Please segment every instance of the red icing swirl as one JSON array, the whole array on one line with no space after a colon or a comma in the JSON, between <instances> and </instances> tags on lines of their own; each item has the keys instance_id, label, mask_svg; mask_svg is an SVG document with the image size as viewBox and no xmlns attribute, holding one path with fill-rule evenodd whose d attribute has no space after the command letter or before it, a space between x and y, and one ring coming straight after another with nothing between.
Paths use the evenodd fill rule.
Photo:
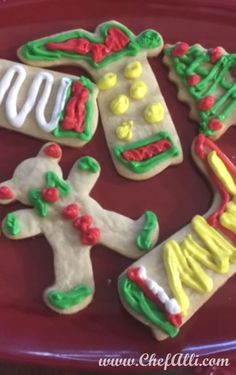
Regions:
<instances>
[{"instance_id":1,"label":"red icing swirl","mask_svg":"<svg viewBox=\"0 0 236 375\"><path fill-rule=\"evenodd\" d=\"M173 57L181 57L185 55L188 51L190 47L188 43L184 42L179 42L179 44L178 42L174 48L172 53Z\"/></svg>"},{"instance_id":2,"label":"red icing swirl","mask_svg":"<svg viewBox=\"0 0 236 375\"><path fill-rule=\"evenodd\" d=\"M93 222L92 216L88 215L84 215L80 217L79 217L75 220L73 224L75 228L81 231L85 231L89 229L91 226Z\"/></svg>"},{"instance_id":3,"label":"red icing swirl","mask_svg":"<svg viewBox=\"0 0 236 375\"><path fill-rule=\"evenodd\" d=\"M85 231L83 231L80 233L80 237L81 241L84 245L94 245L98 243L101 235L100 229L96 228L90 228Z\"/></svg>"},{"instance_id":4,"label":"red icing swirl","mask_svg":"<svg viewBox=\"0 0 236 375\"><path fill-rule=\"evenodd\" d=\"M197 74L192 74L194 75L189 76L188 81L189 86L195 86L201 81L201 77Z\"/></svg>"},{"instance_id":5,"label":"red icing swirl","mask_svg":"<svg viewBox=\"0 0 236 375\"><path fill-rule=\"evenodd\" d=\"M61 158L62 154L62 152L61 147L57 144L54 143L49 145L44 148L44 153L45 155L50 157L53 158L57 159Z\"/></svg>"},{"instance_id":6,"label":"red icing swirl","mask_svg":"<svg viewBox=\"0 0 236 375\"><path fill-rule=\"evenodd\" d=\"M153 157L170 149L172 146L171 142L165 139L164 139L140 148L130 150L123 152L123 158L128 161L132 162L133 161L140 161L138 162L144 161Z\"/></svg>"},{"instance_id":7,"label":"red icing swirl","mask_svg":"<svg viewBox=\"0 0 236 375\"><path fill-rule=\"evenodd\" d=\"M42 196L44 200L45 201L49 203L54 203L58 201L60 197L60 193L58 189L56 187L52 187L50 188L44 188L42 192Z\"/></svg>"},{"instance_id":8,"label":"red icing swirl","mask_svg":"<svg viewBox=\"0 0 236 375\"><path fill-rule=\"evenodd\" d=\"M217 119L211 119L209 124L209 128L214 131L218 131L218 130L222 129L223 125L221 121Z\"/></svg>"},{"instance_id":9,"label":"red icing swirl","mask_svg":"<svg viewBox=\"0 0 236 375\"><path fill-rule=\"evenodd\" d=\"M71 204L67 206L66 206L63 211L62 214L63 218L67 220L72 220L76 219L76 218L79 214L79 206L76 204Z\"/></svg>"},{"instance_id":10,"label":"red icing swirl","mask_svg":"<svg viewBox=\"0 0 236 375\"><path fill-rule=\"evenodd\" d=\"M218 60L220 60L222 56L223 55L222 50L220 47L215 47L217 48L214 48L210 50L210 55L211 61L214 65Z\"/></svg>"},{"instance_id":11,"label":"red icing swirl","mask_svg":"<svg viewBox=\"0 0 236 375\"><path fill-rule=\"evenodd\" d=\"M200 110L205 112L206 111L210 110L214 105L216 101L216 99L212 96L207 96L200 100L200 101L198 105L198 107Z\"/></svg>"},{"instance_id":12,"label":"red icing swirl","mask_svg":"<svg viewBox=\"0 0 236 375\"><path fill-rule=\"evenodd\" d=\"M7 200L12 199L14 198L14 194L12 190L7 186L1 186L0 189L0 199L3 200Z\"/></svg>"}]
</instances>

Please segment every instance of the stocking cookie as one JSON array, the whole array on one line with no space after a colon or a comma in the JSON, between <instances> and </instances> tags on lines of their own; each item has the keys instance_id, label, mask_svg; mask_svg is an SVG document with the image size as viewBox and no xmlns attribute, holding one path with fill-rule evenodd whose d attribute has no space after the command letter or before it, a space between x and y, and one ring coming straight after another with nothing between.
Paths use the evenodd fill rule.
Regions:
<instances>
[{"instance_id":1,"label":"stocking cookie","mask_svg":"<svg viewBox=\"0 0 236 375\"><path fill-rule=\"evenodd\" d=\"M163 45L162 37L155 30L146 30L136 37L126 26L114 21L110 21L99 25L94 34L80 29L66 32L30 42L25 45L18 50L18 57L26 63L37 66L74 65L82 66L92 75L100 90L98 98L98 103L107 142L115 167L121 175L134 180L145 179L155 175L171 165L180 163L182 159L182 151L179 139L167 107L147 58L158 55L162 49Z\"/></svg>"},{"instance_id":2,"label":"stocking cookie","mask_svg":"<svg viewBox=\"0 0 236 375\"><path fill-rule=\"evenodd\" d=\"M199 44L191 46L184 42L180 42L174 45L167 45L165 49L164 63L170 68L169 78L177 85L178 91L178 98L188 104L190 108L190 117L200 123L200 132L214 139L218 138L231 126L235 124L236 116L236 101L235 97L236 91L235 79L236 65L236 55L227 53L222 47L218 47L210 49L206 49Z\"/></svg>"},{"instance_id":3,"label":"stocking cookie","mask_svg":"<svg viewBox=\"0 0 236 375\"><path fill-rule=\"evenodd\" d=\"M204 216L196 215L188 225L180 230L135 263L119 277L119 293L124 307L136 318L150 327L157 340L163 340L169 336L174 337L178 334L181 327L236 271L236 168L219 148L208 138L203 135L199 135L193 145L193 157L203 173L208 177L211 182L215 192L213 204L209 211Z\"/></svg>"},{"instance_id":4,"label":"stocking cookie","mask_svg":"<svg viewBox=\"0 0 236 375\"><path fill-rule=\"evenodd\" d=\"M25 239L40 234L44 234L51 246L54 253L55 284L44 292L44 299L47 305L54 310L64 314L74 313L86 307L92 299L95 288L90 253L91 247L97 244L102 244L121 254L131 258L138 258L153 247L157 239L158 233L158 224L156 215L152 212L148 211L136 221L117 213L105 210L89 195L100 174L100 166L96 160L88 156L80 158L71 169L67 180L63 179L62 171L58 163L61 157L61 148L56 144L51 143L44 145L36 157L23 161L16 169L11 180L0 183L0 203L7 204L15 200L32 207L9 213L3 221L2 228L5 235L12 239Z\"/></svg>"},{"instance_id":5,"label":"stocking cookie","mask_svg":"<svg viewBox=\"0 0 236 375\"><path fill-rule=\"evenodd\" d=\"M0 60L0 126L5 128L23 133L40 139L55 140L63 144L76 147L80 147L92 139L97 126L98 113L96 101L98 91L96 87L88 78L82 77L77 77L56 72L32 67L6 60Z\"/></svg>"}]
</instances>

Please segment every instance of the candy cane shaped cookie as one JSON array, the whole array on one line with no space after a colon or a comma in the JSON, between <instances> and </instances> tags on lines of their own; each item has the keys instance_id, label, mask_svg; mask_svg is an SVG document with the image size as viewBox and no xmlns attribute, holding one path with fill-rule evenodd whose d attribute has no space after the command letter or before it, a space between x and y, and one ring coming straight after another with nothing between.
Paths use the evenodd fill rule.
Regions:
<instances>
[{"instance_id":1,"label":"candy cane shaped cookie","mask_svg":"<svg viewBox=\"0 0 236 375\"><path fill-rule=\"evenodd\" d=\"M27 43L18 50L18 56L25 63L37 66L75 65L84 67L92 76L100 89L98 103L107 142L115 167L120 174L128 178L136 180L149 178L157 174L172 164L179 164L182 160L182 151L179 139L167 107L153 72L146 57L156 56L161 52L163 45L162 36L154 30L146 30L136 37L126 26L114 21L110 21L99 25L94 34L88 32L81 29L73 30Z\"/></svg>"},{"instance_id":2,"label":"candy cane shaped cookie","mask_svg":"<svg viewBox=\"0 0 236 375\"><path fill-rule=\"evenodd\" d=\"M82 157L75 163L70 172L67 180L63 179L62 171L58 163L62 155L61 148L56 144L50 143L43 146L36 157L23 161L16 169L11 180L0 183L0 204L8 204L15 200L32 207L9 213L3 221L2 229L5 235L14 240L28 238L40 234L44 234L51 246L54 254L55 284L44 292L44 299L47 305L54 310L63 314L73 313L85 308L92 299L95 290L93 273L90 255L90 249L97 244L102 244L119 253L133 259L138 258L155 245L158 235L158 223L156 215L150 211L145 212L137 221L117 213L105 210L89 195L100 174L100 166L96 160L88 156Z\"/></svg>"},{"instance_id":3,"label":"candy cane shaped cookie","mask_svg":"<svg viewBox=\"0 0 236 375\"><path fill-rule=\"evenodd\" d=\"M198 310L236 271L236 168L221 150L210 139L200 134L193 143L193 156L196 163L211 182L215 194L212 206L204 216L196 215L188 225L176 233L128 268L119 278L119 293L124 307L136 318L150 327L157 340L163 340L169 336L174 337L178 334L183 324L195 314Z\"/></svg>"},{"instance_id":4,"label":"candy cane shaped cookie","mask_svg":"<svg viewBox=\"0 0 236 375\"><path fill-rule=\"evenodd\" d=\"M80 77L80 78L51 71L44 70L5 60L0 60L0 126L39 138L50 140L56 140L59 142L70 146L79 147L91 140L96 129L98 114L96 100L98 91L96 87L88 78Z\"/></svg>"}]
</instances>

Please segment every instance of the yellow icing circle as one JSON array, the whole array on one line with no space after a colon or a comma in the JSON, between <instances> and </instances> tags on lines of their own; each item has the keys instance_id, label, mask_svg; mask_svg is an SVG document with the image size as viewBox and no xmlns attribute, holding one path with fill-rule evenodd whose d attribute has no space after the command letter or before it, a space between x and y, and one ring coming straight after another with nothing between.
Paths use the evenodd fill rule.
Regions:
<instances>
[{"instance_id":1,"label":"yellow icing circle","mask_svg":"<svg viewBox=\"0 0 236 375\"><path fill-rule=\"evenodd\" d=\"M126 95L120 94L122 95L119 95L112 100L110 107L112 113L117 116L121 115L127 112L129 108L129 99Z\"/></svg>"},{"instance_id":2,"label":"yellow icing circle","mask_svg":"<svg viewBox=\"0 0 236 375\"><path fill-rule=\"evenodd\" d=\"M164 116L164 108L162 104L160 103L154 103L147 106L144 111L144 116L146 121L151 124L154 124L163 120Z\"/></svg>"},{"instance_id":3,"label":"yellow icing circle","mask_svg":"<svg viewBox=\"0 0 236 375\"><path fill-rule=\"evenodd\" d=\"M116 86L117 82L117 74L113 73L109 72L111 73L106 73L104 76L99 79L98 84L98 88L103 91L108 90Z\"/></svg>"},{"instance_id":4,"label":"yellow icing circle","mask_svg":"<svg viewBox=\"0 0 236 375\"><path fill-rule=\"evenodd\" d=\"M125 66L124 73L125 78L130 79L136 79L140 77L142 73L143 69L142 64L138 61L133 61L131 62Z\"/></svg>"},{"instance_id":5,"label":"yellow icing circle","mask_svg":"<svg viewBox=\"0 0 236 375\"><path fill-rule=\"evenodd\" d=\"M117 138L127 141L131 141L133 137L133 126L134 124L132 120L131 121L127 121L122 123L117 127L116 132Z\"/></svg>"},{"instance_id":6,"label":"yellow icing circle","mask_svg":"<svg viewBox=\"0 0 236 375\"><path fill-rule=\"evenodd\" d=\"M130 90L130 95L132 99L139 100L143 99L147 94L148 90L148 88L145 82L141 81L137 82L135 82L131 85Z\"/></svg>"}]
</instances>

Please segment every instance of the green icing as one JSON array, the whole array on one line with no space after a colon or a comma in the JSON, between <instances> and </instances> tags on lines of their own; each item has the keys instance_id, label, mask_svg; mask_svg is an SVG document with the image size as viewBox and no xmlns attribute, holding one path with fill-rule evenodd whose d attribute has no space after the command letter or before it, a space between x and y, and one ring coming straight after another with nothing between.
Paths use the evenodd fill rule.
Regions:
<instances>
[{"instance_id":1,"label":"green icing","mask_svg":"<svg viewBox=\"0 0 236 375\"><path fill-rule=\"evenodd\" d=\"M68 87L66 95L66 100L64 110L61 112L57 128L53 131L53 135L58 138L78 138L86 142L90 141L92 138L93 134L91 125L93 121L94 105L94 93L95 85L87 78L83 76L81 76L79 80L82 84L83 86L89 90L90 94L88 100L86 104L86 110L85 127L84 131L80 133L73 131L66 131L61 128L61 124L63 123L65 115L65 109L69 100L70 100L71 94L71 88L74 81L74 80L71 81L71 85Z\"/></svg>"},{"instance_id":2,"label":"green icing","mask_svg":"<svg viewBox=\"0 0 236 375\"><path fill-rule=\"evenodd\" d=\"M20 223L16 215L12 213L9 213L6 217L4 221L4 231L8 234L12 236L17 236L21 231Z\"/></svg>"},{"instance_id":3,"label":"green icing","mask_svg":"<svg viewBox=\"0 0 236 375\"><path fill-rule=\"evenodd\" d=\"M127 56L135 56L139 53L141 49L153 49L162 45L162 40L158 32L151 30L144 31L141 35L136 38L134 34L129 29L123 25L111 22L107 22L102 25L99 31L101 35L97 36L94 36L86 31L79 30L75 31L62 33L58 35L41 39L27 43L22 50L22 54L23 58L29 61L38 61L51 62L63 59L70 59L72 62L80 60L88 63L92 68L102 68ZM81 55L76 53L72 53L60 51L50 51L46 48L48 43L61 43L70 40L70 39L83 38L93 43L99 44L103 43L108 34L109 28L119 28L130 40L129 44L121 51L112 53L111 55L105 57L102 62L95 62L91 55Z\"/></svg>"},{"instance_id":4,"label":"green icing","mask_svg":"<svg viewBox=\"0 0 236 375\"><path fill-rule=\"evenodd\" d=\"M28 198L29 202L36 210L38 215L42 217L46 217L48 214L50 203L44 201L42 195L42 190L38 188L35 189L31 190L30 190L28 194ZM46 188L50 188L55 187L59 190L60 196L62 199L70 194L72 189L68 183L61 179L53 172L47 172L46 175Z\"/></svg>"},{"instance_id":5,"label":"green icing","mask_svg":"<svg viewBox=\"0 0 236 375\"><path fill-rule=\"evenodd\" d=\"M180 153L180 149L176 146L175 146L171 136L168 132L161 131L156 135L147 139L138 141L129 145L129 144L124 146L120 145L116 145L113 150L113 153L117 160L121 163L128 169L137 174L145 173L152 169L156 166L170 158L178 156ZM155 156L149 159L142 161L129 161L124 158L123 155L124 152L130 150L134 150L162 140L162 139L166 139L172 143L172 147L166 151Z\"/></svg>"},{"instance_id":6,"label":"green icing","mask_svg":"<svg viewBox=\"0 0 236 375\"><path fill-rule=\"evenodd\" d=\"M51 305L57 309L62 310L70 309L71 308L75 306L80 304L83 300L94 293L90 287L84 285L80 285L66 292L65 292L58 290L52 290L47 293L47 299L50 304Z\"/></svg>"},{"instance_id":7,"label":"green icing","mask_svg":"<svg viewBox=\"0 0 236 375\"><path fill-rule=\"evenodd\" d=\"M138 236L136 240L136 244L139 249L142 250L147 251L153 248L153 236L158 228L158 221L157 217L154 213L150 211L146 211L145 216L145 223L144 227L142 231Z\"/></svg>"},{"instance_id":8,"label":"green icing","mask_svg":"<svg viewBox=\"0 0 236 375\"><path fill-rule=\"evenodd\" d=\"M236 54L223 55L214 65L211 61L210 50L204 51L196 45L190 47L187 53L181 57L173 57L172 54L174 47L170 47L164 52L172 61L176 73L180 78L182 83L191 97L198 103L202 99L207 96L213 96L217 99L215 105L208 111L204 112L196 107L200 118L200 131L207 136L211 136L215 134L215 131L209 128L210 119L217 119L223 122L228 118L234 109L236 109L236 86L235 81L230 78L230 71L236 67ZM198 74L201 78L201 81L195 86L190 86L188 83L188 77L194 74Z\"/></svg>"},{"instance_id":9,"label":"green icing","mask_svg":"<svg viewBox=\"0 0 236 375\"><path fill-rule=\"evenodd\" d=\"M166 318L164 313L158 309L157 305L148 298L144 294L138 286L134 282L130 280L125 276L122 276L119 282L119 286L122 297L129 308L139 316L144 318L150 323L156 326L169 335L169 336L174 337L179 333L179 329L173 326Z\"/></svg>"},{"instance_id":10,"label":"green icing","mask_svg":"<svg viewBox=\"0 0 236 375\"><path fill-rule=\"evenodd\" d=\"M83 171L87 171L93 173L98 173L100 170L100 166L98 162L93 158L88 156L84 156L86 157L83 157L79 160L78 165L79 170Z\"/></svg>"}]
</instances>

